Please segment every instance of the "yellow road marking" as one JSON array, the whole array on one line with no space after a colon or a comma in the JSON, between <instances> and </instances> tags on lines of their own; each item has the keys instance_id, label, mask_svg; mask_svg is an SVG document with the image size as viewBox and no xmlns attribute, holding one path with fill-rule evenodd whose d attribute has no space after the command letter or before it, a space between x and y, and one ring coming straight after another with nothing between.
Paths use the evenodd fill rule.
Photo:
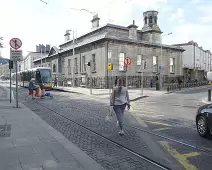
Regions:
<instances>
[{"instance_id":1,"label":"yellow road marking","mask_svg":"<svg viewBox=\"0 0 212 170\"><path fill-rule=\"evenodd\" d=\"M183 154L184 157L188 159L189 158L196 156L197 156L201 155L197 152L190 152L192 153Z\"/></svg>"},{"instance_id":2,"label":"yellow road marking","mask_svg":"<svg viewBox=\"0 0 212 170\"><path fill-rule=\"evenodd\" d=\"M173 125L165 124L167 123L157 122L151 121L147 121L147 122L158 125L168 126L172 126Z\"/></svg>"},{"instance_id":3,"label":"yellow road marking","mask_svg":"<svg viewBox=\"0 0 212 170\"><path fill-rule=\"evenodd\" d=\"M167 150L181 165L187 170L198 170L195 166L190 163L187 159L193 157L198 156L201 154L197 152L193 152L185 154L181 154L178 152L173 148L166 142L162 142L164 141L160 142Z\"/></svg>"},{"instance_id":4,"label":"yellow road marking","mask_svg":"<svg viewBox=\"0 0 212 170\"><path fill-rule=\"evenodd\" d=\"M170 129L172 128L166 127L162 128L155 129L152 131L161 131Z\"/></svg>"},{"instance_id":5,"label":"yellow road marking","mask_svg":"<svg viewBox=\"0 0 212 170\"><path fill-rule=\"evenodd\" d=\"M155 112L147 111L143 110L145 111L134 110L131 106L131 109L129 111L141 116L152 117L152 118L157 117L161 117L165 116L161 114L159 115L151 115L143 114L141 113L155 114Z\"/></svg>"},{"instance_id":6,"label":"yellow road marking","mask_svg":"<svg viewBox=\"0 0 212 170\"><path fill-rule=\"evenodd\" d=\"M134 116L133 116L139 124L140 125L143 127L148 127L146 123L144 122L145 121L140 118L141 117Z\"/></svg>"}]
</instances>

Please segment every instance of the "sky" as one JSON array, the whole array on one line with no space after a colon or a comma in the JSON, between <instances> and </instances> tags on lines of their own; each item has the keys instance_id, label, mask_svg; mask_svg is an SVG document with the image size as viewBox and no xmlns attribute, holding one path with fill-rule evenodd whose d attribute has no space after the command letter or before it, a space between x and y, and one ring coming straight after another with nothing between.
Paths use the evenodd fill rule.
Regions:
<instances>
[{"instance_id":1,"label":"sky","mask_svg":"<svg viewBox=\"0 0 212 170\"><path fill-rule=\"evenodd\" d=\"M10 47L9 42L11 38L19 38L22 42L22 48L24 56L31 51L35 51L38 44L49 44L52 46L58 46L65 41L64 35L66 30L70 29L75 31L77 37L91 30L91 20L93 16L91 13L84 11L80 11L80 9L86 9L99 15L100 19L100 25L103 25L107 23L124 26L129 26L134 19L136 24L141 30L143 25L143 12L150 10L156 10L159 12L158 17L158 24L164 35L172 32L172 34L168 36L163 36L163 44L172 44L185 43L192 40L196 42L206 50L212 50L211 42L212 38L211 29L212 31L212 0L100 0L43 0L44 2L40 0L0 0L0 36L4 38L3 42L5 48L1 49L1 55L5 58L9 58L9 54Z\"/></svg>"}]
</instances>

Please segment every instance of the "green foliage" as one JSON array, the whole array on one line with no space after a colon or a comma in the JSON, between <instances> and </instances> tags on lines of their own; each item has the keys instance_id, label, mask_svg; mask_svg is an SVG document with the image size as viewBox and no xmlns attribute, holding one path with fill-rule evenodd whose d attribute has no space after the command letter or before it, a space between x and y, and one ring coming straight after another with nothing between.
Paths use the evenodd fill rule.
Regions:
<instances>
[{"instance_id":1,"label":"green foliage","mask_svg":"<svg viewBox=\"0 0 212 170\"><path fill-rule=\"evenodd\" d=\"M3 48L3 42L2 44L3 37L0 37L0 48Z\"/></svg>"}]
</instances>

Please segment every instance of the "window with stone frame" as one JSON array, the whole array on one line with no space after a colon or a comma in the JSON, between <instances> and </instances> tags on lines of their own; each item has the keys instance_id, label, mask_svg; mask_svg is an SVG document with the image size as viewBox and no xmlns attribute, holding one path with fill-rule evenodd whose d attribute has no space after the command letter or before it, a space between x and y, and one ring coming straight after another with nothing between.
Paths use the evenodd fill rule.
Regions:
<instances>
[{"instance_id":1,"label":"window with stone frame","mask_svg":"<svg viewBox=\"0 0 212 170\"><path fill-rule=\"evenodd\" d=\"M119 71L125 71L126 69L124 62L124 61L126 57L126 53L119 53Z\"/></svg>"},{"instance_id":2,"label":"window with stone frame","mask_svg":"<svg viewBox=\"0 0 212 170\"><path fill-rule=\"evenodd\" d=\"M151 15L149 18L149 23L152 24L153 22L153 17Z\"/></svg>"},{"instance_id":3,"label":"window with stone frame","mask_svg":"<svg viewBox=\"0 0 212 170\"><path fill-rule=\"evenodd\" d=\"M137 55L137 66L141 66L142 64L142 55Z\"/></svg>"},{"instance_id":4,"label":"window with stone frame","mask_svg":"<svg viewBox=\"0 0 212 170\"><path fill-rule=\"evenodd\" d=\"M154 74L156 72L158 72L158 56L153 56L153 70Z\"/></svg>"},{"instance_id":5,"label":"window with stone frame","mask_svg":"<svg viewBox=\"0 0 212 170\"><path fill-rule=\"evenodd\" d=\"M84 72L86 71L86 57L84 56L82 56L81 61L82 61L81 64L81 71Z\"/></svg>"},{"instance_id":6,"label":"window with stone frame","mask_svg":"<svg viewBox=\"0 0 212 170\"><path fill-rule=\"evenodd\" d=\"M71 59L68 59L68 74L71 74L72 73L71 68Z\"/></svg>"},{"instance_id":7,"label":"window with stone frame","mask_svg":"<svg viewBox=\"0 0 212 170\"><path fill-rule=\"evenodd\" d=\"M175 73L175 58L170 58L170 73Z\"/></svg>"},{"instance_id":8,"label":"window with stone frame","mask_svg":"<svg viewBox=\"0 0 212 170\"><path fill-rule=\"evenodd\" d=\"M92 71L95 72L96 70L96 58L95 54L92 54L92 65L93 63L92 67Z\"/></svg>"},{"instance_id":9,"label":"window with stone frame","mask_svg":"<svg viewBox=\"0 0 212 170\"><path fill-rule=\"evenodd\" d=\"M78 63L77 56L74 60L74 73L78 73Z\"/></svg>"},{"instance_id":10,"label":"window with stone frame","mask_svg":"<svg viewBox=\"0 0 212 170\"><path fill-rule=\"evenodd\" d=\"M53 64L53 72L55 73L57 70L56 64ZM43 66L42 65L42 67L43 67Z\"/></svg>"}]
</instances>

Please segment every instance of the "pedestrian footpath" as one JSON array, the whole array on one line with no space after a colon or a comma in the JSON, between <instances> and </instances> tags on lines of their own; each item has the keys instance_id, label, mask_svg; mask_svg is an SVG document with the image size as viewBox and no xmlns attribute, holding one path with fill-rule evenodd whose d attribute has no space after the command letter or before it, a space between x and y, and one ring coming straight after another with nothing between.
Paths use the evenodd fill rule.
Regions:
<instances>
[{"instance_id":1,"label":"pedestrian footpath","mask_svg":"<svg viewBox=\"0 0 212 170\"><path fill-rule=\"evenodd\" d=\"M8 94L8 90L0 85L0 170L103 170L103 167L81 150L67 139L61 134L49 125L33 112L26 107L20 103L19 108L15 108L15 100L10 105Z\"/></svg>"},{"instance_id":2,"label":"pedestrian footpath","mask_svg":"<svg viewBox=\"0 0 212 170\"><path fill-rule=\"evenodd\" d=\"M62 91L66 92L75 93L86 95L90 95L101 99L109 99L110 97L110 95L109 95L111 91L108 89L92 89L92 94L90 94L90 90L89 88L75 87L67 87L60 86L56 87L53 87L54 90ZM130 100L133 101L140 99L144 97L146 97L157 96L162 95L166 93L166 91L157 91L153 89L144 89L143 92L143 97L141 94L141 89L129 89Z\"/></svg>"}]
</instances>

